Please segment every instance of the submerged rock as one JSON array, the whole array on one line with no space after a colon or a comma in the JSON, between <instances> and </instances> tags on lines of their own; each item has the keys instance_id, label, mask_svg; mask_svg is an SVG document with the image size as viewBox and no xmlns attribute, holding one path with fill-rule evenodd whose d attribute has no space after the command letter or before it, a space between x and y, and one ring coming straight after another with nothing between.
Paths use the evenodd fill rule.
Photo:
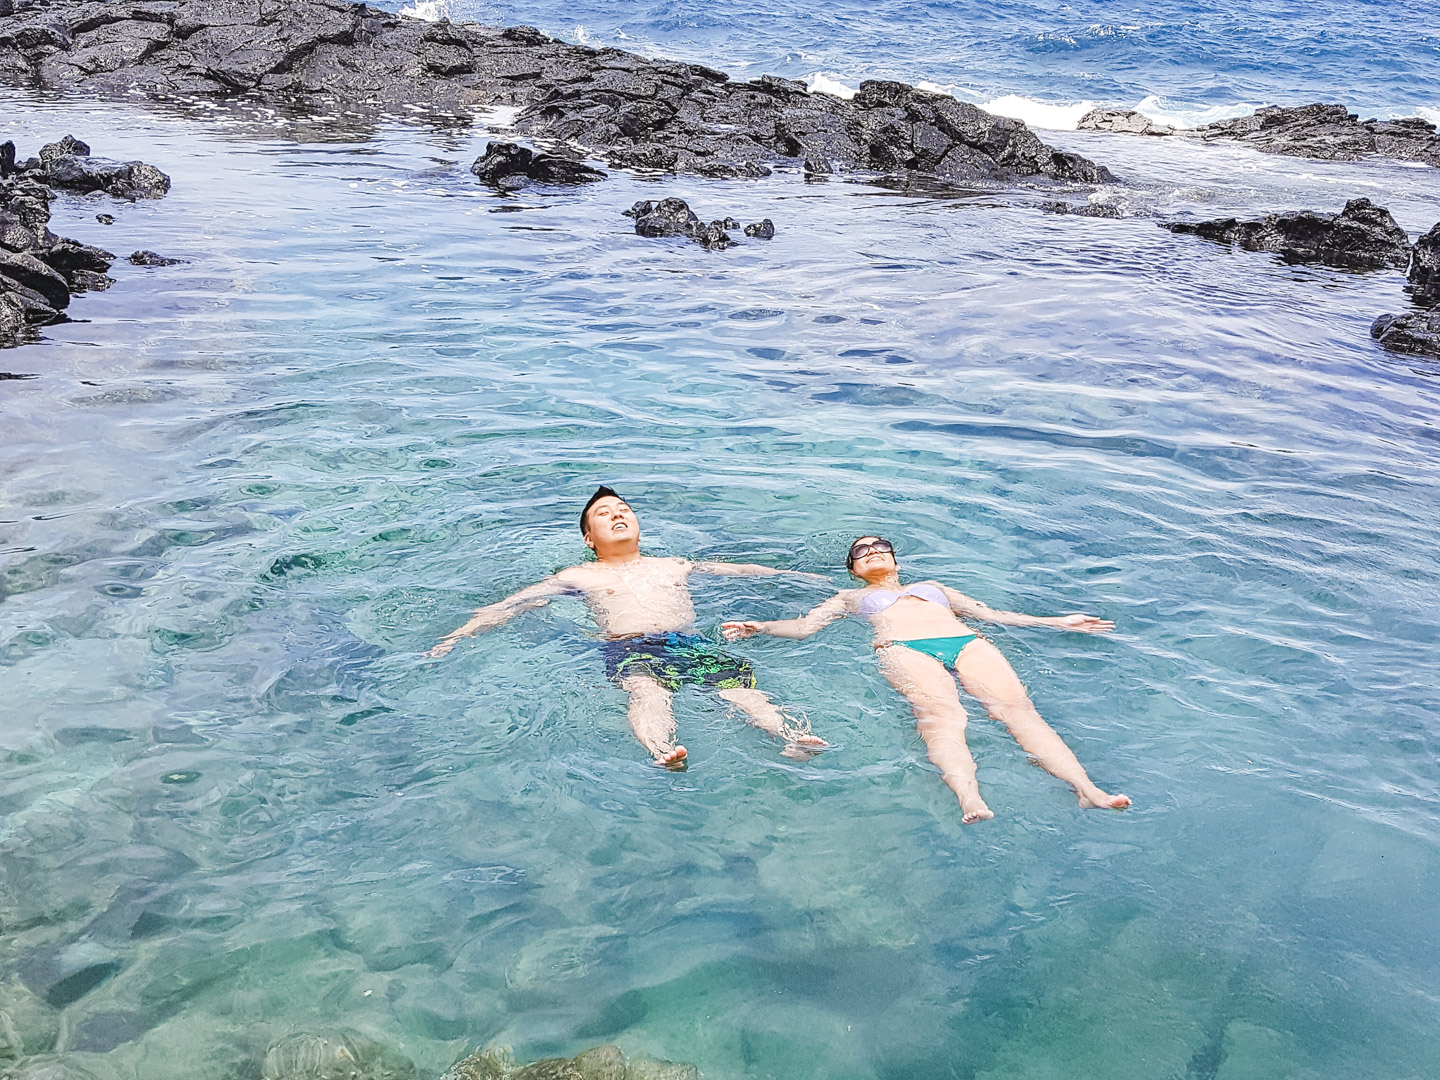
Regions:
<instances>
[{"instance_id":1,"label":"submerged rock","mask_svg":"<svg viewBox=\"0 0 1440 1080\"><path fill-rule=\"evenodd\" d=\"M1353 160L1373 155L1440 166L1440 138L1433 123L1419 117L1387 121L1373 119L1362 121L1340 104L1314 104L1297 108L1266 106L1248 117L1213 122L1195 129L1191 134L1204 140L1227 139L1239 140L1263 152L1333 160Z\"/></svg>"},{"instance_id":2,"label":"submerged rock","mask_svg":"<svg viewBox=\"0 0 1440 1080\"><path fill-rule=\"evenodd\" d=\"M768 240L774 238L775 230L772 220L764 217L760 222L744 226L744 236Z\"/></svg>"},{"instance_id":3,"label":"submerged rock","mask_svg":"<svg viewBox=\"0 0 1440 1080\"><path fill-rule=\"evenodd\" d=\"M513 190L533 181L542 184L565 185L593 182L606 179L606 173L572 159L544 153L537 153L513 143L488 143L485 154L473 163L470 171L486 184L505 190Z\"/></svg>"},{"instance_id":4,"label":"submerged rock","mask_svg":"<svg viewBox=\"0 0 1440 1080\"><path fill-rule=\"evenodd\" d=\"M1096 183L1112 179L1101 165L1045 145L1021 121L989 115L971 104L896 82L864 82L852 101L810 92L800 82L768 76L742 83L702 66L559 42L530 27L497 28L404 18L360 3L325 0L240 5L191 0L98 5L88 0L49 0L0 17L0 80L42 89L122 95L138 90L169 101L178 95L241 95L331 108L339 100L349 109L416 106L467 112L499 105L520 108L515 129L604 154L616 166L723 177L764 176L775 161L804 162L813 175L840 168L918 174L954 182L1035 177Z\"/></svg>"},{"instance_id":5,"label":"submerged rock","mask_svg":"<svg viewBox=\"0 0 1440 1080\"><path fill-rule=\"evenodd\" d=\"M1047 201L1040 204L1040 210L1050 213L1061 215L1103 218L1112 219L1121 219L1124 215L1118 208L1112 205L1103 203L1076 205L1061 201Z\"/></svg>"},{"instance_id":6,"label":"submerged rock","mask_svg":"<svg viewBox=\"0 0 1440 1080\"><path fill-rule=\"evenodd\" d=\"M527 1065L516 1065L508 1047L491 1047L462 1059L448 1070L441 1080L698 1080L699 1072L693 1065L646 1059L634 1059L628 1062L618 1047L607 1044L590 1049L570 1059L543 1059Z\"/></svg>"},{"instance_id":7,"label":"submerged rock","mask_svg":"<svg viewBox=\"0 0 1440 1080\"><path fill-rule=\"evenodd\" d=\"M134 265L141 266L168 266L181 264L184 260L162 256L152 251L144 250L139 250L134 252L128 257L127 261Z\"/></svg>"},{"instance_id":8,"label":"submerged rock","mask_svg":"<svg viewBox=\"0 0 1440 1080\"><path fill-rule=\"evenodd\" d=\"M734 217L713 220L707 224L700 219L683 199L671 197L655 202L648 200L637 202L623 214L635 218L636 234L651 237L686 236L708 249L722 250L734 242L726 230L739 228L739 223ZM774 236L774 224L767 218L760 223L744 227L745 235L767 239Z\"/></svg>"},{"instance_id":9,"label":"submerged rock","mask_svg":"<svg viewBox=\"0 0 1440 1080\"><path fill-rule=\"evenodd\" d=\"M1350 200L1339 215L1305 211L1269 215L1260 220L1242 221L1233 218L1202 222L1167 222L1162 226L1176 233L1193 234L1218 243L1236 244L1247 250L1273 252L1292 262L1315 263L1344 269L1367 270L1387 267L1404 270L1411 258L1408 236L1385 209L1374 205L1366 198Z\"/></svg>"},{"instance_id":10,"label":"submerged rock","mask_svg":"<svg viewBox=\"0 0 1440 1080\"><path fill-rule=\"evenodd\" d=\"M1376 319L1371 328L1370 335L1389 351L1429 356L1440 359L1440 307L1426 311L1418 311L1399 315L1385 314Z\"/></svg>"},{"instance_id":11,"label":"submerged rock","mask_svg":"<svg viewBox=\"0 0 1440 1080\"><path fill-rule=\"evenodd\" d=\"M1437 223L1430 231L1419 238L1412 249L1412 259L1408 275L1413 300L1417 303L1428 305L1440 304L1440 223Z\"/></svg>"},{"instance_id":12,"label":"submerged rock","mask_svg":"<svg viewBox=\"0 0 1440 1080\"><path fill-rule=\"evenodd\" d=\"M337 1030L323 1034L295 1034L282 1039L267 1050L262 1067L262 1080L409 1080L415 1076L415 1067L410 1060L357 1033Z\"/></svg>"}]
</instances>

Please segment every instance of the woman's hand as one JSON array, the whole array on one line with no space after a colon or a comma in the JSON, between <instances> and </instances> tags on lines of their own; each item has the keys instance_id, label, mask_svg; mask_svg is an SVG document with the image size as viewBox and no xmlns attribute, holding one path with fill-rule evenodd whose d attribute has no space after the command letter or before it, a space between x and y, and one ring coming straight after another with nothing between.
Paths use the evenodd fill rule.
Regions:
<instances>
[{"instance_id":1,"label":"woman's hand","mask_svg":"<svg viewBox=\"0 0 1440 1080\"><path fill-rule=\"evenodd\" d=\"M720 626L721 634L727 642L739 641L764 632L764 624L757 621L747 621L733 620L724 622Z\"/></svg>"},{"instance_id":2,"label":"woman's hand","mask_svg":"<svg viewBox=\"0 0 1440 1080\"><path fill-rule=\"evenodd\" d=\"M1112 631L1116 626L1113 621L1083 614L1071 614L1053 619L1053 625L1061 629L1079 632L1092 633L1100 633Z\"/></svg>"}]
</instances>

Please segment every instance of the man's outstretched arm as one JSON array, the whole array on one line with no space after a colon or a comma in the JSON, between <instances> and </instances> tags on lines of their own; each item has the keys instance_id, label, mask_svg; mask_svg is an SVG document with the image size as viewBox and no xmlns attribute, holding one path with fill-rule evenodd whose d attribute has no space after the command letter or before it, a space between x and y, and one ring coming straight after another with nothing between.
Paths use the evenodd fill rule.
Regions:
<instances>
[{"instance_id":1,"label":"man's outstretched arm","mask_svg":"<svg viewBox=\"0 0 1440 1080\"><path fill-rule=\"evenodd\" d=\"M517 615L545 606L555 596L573 592L572 588L555 577L551 577L518 592L496 603L477 609L469 621L445 637L425 655L432 658L441 658L450 652L458 641L463 638L499 627Z\"/></svg>"},{"instance_id":2,"label":"man's outstretched arm","mask_svg":"<svg viewBox=\"0 0 1440 1080\"><path fill-rule=\"evenodd\" d=\"M812 582L833 585L833 581L824 575L765 566L757 564L750 564L715 561L700 561L692 564L693 572L721 576L784 576L797 577Z\"/></svg>"}]
</instances>

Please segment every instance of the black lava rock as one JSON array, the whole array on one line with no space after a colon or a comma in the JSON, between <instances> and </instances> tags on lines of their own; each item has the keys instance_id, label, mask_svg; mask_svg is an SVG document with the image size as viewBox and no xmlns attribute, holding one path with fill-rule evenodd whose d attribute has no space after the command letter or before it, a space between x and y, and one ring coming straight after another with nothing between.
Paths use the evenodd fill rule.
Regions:
<instances>
[{"instance_id":1,"label":"black lava rock","mask_svg":"<svg viewBox=\"0 0 1440 1080\"><path fill-rule=\"evenodd\" d=\"M1430 231L1419 238L1412 250L1412 259L1408 275L1413 300L1417 303L1428 305L1440 304L1440 223L1437 223Z\"/></svg>"},{"instance_id":2,"label":"black lava rock","mask_svg":"<svg viewBox=\"0 0 1440 1080\"><path fill-rule=\"evenodd\" d=\"M1104 203L1076 205L1061 201L1049 201L1042 203L1040 207L1043 211L1060 215L1115 219L1121 219L1124 215L1117 207Z\"/></svg>"},{"instance_id":3,"label":"black lava rock","mask_svg":"<svg viewBox=\"0 0 1440 1080\"><path fill-rule=\"evenodd\" d=\"M657 203L645 202L632 207L631 216L635 217L635 233L649 237L658 237L682 235L695 236L702 228L700 220L684 200L677 198L666 198Z\"/></svg>"},{"instance_id":4,"label":"black lava rock","mask_svg":"<svg viewBox=\"0 0 1440 1080\"><path fill-rule=\"evenodd\" d=\"M146 250L134 251L126 260L137 266L167 266L180 264L185 261L180 259L164 257L154 252Z\"/></svg>"},{"instance_id":5,"label":"black lava rock","mask_svg":"<svg viewBox=\"0 0 1440 1080\"><path fill-rule=\"evenodd\" d=\"M1397 315L1388 314L1380 316L1372 325L1370 333L1382 346L1391 351L1440 358L1440 307L1426 311L1420 311Z\"/></svg>"},{"instance_id":6,"label":"black lava rock","mask_svg":"<svg viewBox=\"0 0 1440 1080\"><path fill-rule=\"evenodd\" d=\"M1198 128L1190 134L1205 140L1236 139L1263 152L1335 160L1352 160L1374 155L1440 166L1440 140L1434 124L1418 116L1391 121L1361 120L1340 104L1314 104L1297 108L1263 107L1248 117L1219 121Z\"/></svg>"},{"instance_id":7,"label":"black lava rock","mask_svg":"<svg viewBox=\"0 0 1440 1080\"><path fill-rule=\"evenodd\" d=\"M85 193L101 190L115 197L133 201L140 198L159 198L169 191L170 181L168 176L154 167L139 161L121 163L87 156L61 155L43 163L43 178L50 186Z\"/></svg>"},{"instance_id":8,"label":"black lava rock","mask_svg":"<svg viewBox=\"0 0 1440 1080\"><path fill-rule=\"evenodd\" d=\"M773 222L768 218L764 218L760 222L747 225L744 229L744 234L749 237L767 240L772 239L775 234Z\"/></svg>"},{"instance_id":9,"label":"black lava rock","mask_svg":"<svg viewBox=\"0 0 1440 1080\"><path fill-rule=\"evenodd\" d=\"M339 100L378 112L423 102L438 110L466 112L498 105L518 107L516 130L603 153L613 165L721 177L763 176L774 161L805 162L812 176L833 168L919 175L965 183L1031 176L1096 183L1112 179L1103 166L1044 145L1021 121L993 116L957 99L893 82L866 81L852 101L809 92L799 83L769 76L741 83L706 67L556 41L529 27L497 28L415 20L345 0L288 0L284 3L219 3L214 0L159 0L98 6L91 0L47 0L5 17L0 26L0 81L37 88L124 96L138 90L169 101L183 95L232 95L324 105Z\"/></svg>"},{"instance_id":10,"label":"black lava rock","mask_svg":"<svg viewBox=\"0 0 1440 1080\"><path fill-rule=\"evenodd\" d=\"M1261 220L1241 221L1234 218L1195 223L1187 222L1165 222L1162 226L1176 233L1193 234L1215 242L1240 246L1247 250L1275 252L1290 262L1314 263L1346 269L1369 270L1387 267L1403 270L1411 260L1408 236L1387 211L1362 198L1348 201L1340 215L1303 211L1267 216Z\"/></svg>"},{"instance_id":11,"label":"black lava rock","mask_svg":"<svg viewBox=\"0 0 1440 1080\"><path fill-rule=\"evenodd\" d=\"M538 153L512 143L492 143L487 144L486 153L472 164L471 170L482 182L503 190L514 190L531 182L560 185L594 182L606 179L606 174L579 161L550 154Z\"/></svg>"},{"instance_id":12,"label":"black lava rock","mask_svg":"<svg viewBox=\"0 0 1440 1080\"><path fill-rule=\"evenodd\" d=\"M114 223L115 219L112 215L105 213L100 213L95 215L97 222L104 225L110 225Z\"/></svg>"}]
</instances>

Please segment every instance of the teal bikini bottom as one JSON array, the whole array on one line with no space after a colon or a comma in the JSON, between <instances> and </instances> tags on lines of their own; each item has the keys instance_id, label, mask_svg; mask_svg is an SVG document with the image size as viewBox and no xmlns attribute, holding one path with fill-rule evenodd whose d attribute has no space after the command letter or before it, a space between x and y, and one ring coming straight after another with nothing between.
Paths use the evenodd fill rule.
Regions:
<instances>
[{"instance_id":1,"label":"teal bikini bottom","mask_svg":"<svg viewBox=\"0 0 1440 1080\"><path fill-rule=\"evenodd\" d=\"M894 641L894 645L900 645L934 658L948 667L953 667L958 660L959 654L965 647L978 638L977 634L966 634L950 637Z\"/></svg>"}]
</instances>

